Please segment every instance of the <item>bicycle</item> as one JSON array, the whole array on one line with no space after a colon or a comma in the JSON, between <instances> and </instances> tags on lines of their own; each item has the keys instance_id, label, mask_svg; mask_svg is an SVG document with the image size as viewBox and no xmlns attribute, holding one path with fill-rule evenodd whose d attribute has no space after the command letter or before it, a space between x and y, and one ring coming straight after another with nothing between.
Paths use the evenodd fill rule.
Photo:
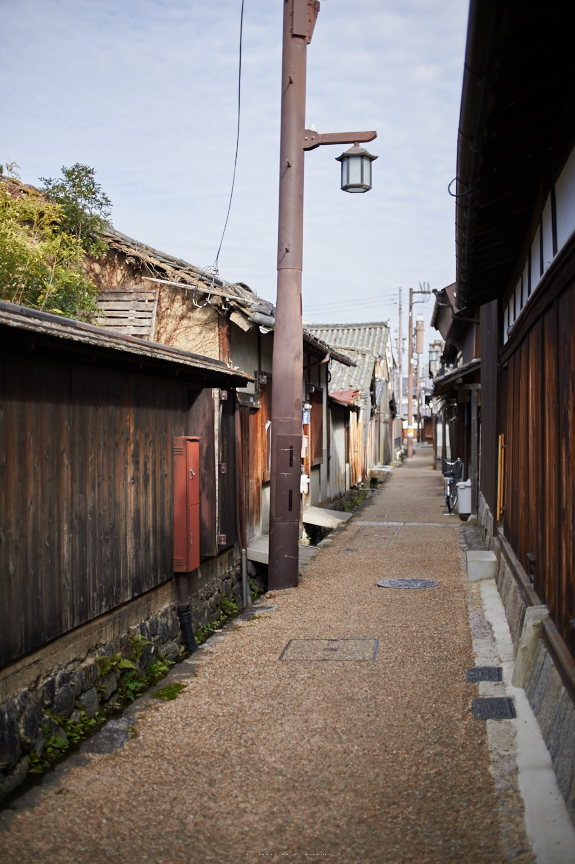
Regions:
<instances>
[{"instance_id":1,"label":"bicycle","mask_svg":"<svg viewBox=\"0 0 575 864\"><path fill-rule=\"evenodd\" d=\"M449 514L452 514L457 500L457 481L462 478L463 464L459 457L455 462L451 463L446 460L442 463L442 473L446 480L445 493L445 503Z\"/></svg>"}]
</instances>

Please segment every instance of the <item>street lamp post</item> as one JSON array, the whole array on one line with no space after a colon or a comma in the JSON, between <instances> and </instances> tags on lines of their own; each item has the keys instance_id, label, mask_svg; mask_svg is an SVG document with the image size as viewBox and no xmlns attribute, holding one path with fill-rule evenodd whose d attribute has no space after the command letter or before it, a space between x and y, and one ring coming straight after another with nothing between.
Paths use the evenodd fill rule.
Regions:
<instances>
[{"instance_id":1,"label":"street lamp post","mask_svg":"<svg viewBox=\"0 0 575 864\"><path fill-rule=\"evenodd\" d=\"M321 134L305 128L306 78L306 54L320 6L318 0L284 0L280 161L277 294L273 353L269 565L268 572L268 586L270 590L298 586L298 548L300 517L300 479L301 475L303 347L301 286L302 279L304 166L304 152L327 144L351 144L357 147L376 138L376 132L361 132ZM373 157L365 151L361 154L349 153L363 157L369 166L360 177L360 185L371 187L371 164Z\"/></svg>"}]
</instances>

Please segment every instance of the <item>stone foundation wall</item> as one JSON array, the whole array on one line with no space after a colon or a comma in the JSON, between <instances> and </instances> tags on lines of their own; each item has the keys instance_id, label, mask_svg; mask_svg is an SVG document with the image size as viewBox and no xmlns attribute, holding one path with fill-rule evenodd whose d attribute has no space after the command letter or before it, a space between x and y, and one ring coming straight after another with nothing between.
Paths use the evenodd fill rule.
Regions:
<instances>
[{"instance_id":1,"label":"stone foundation wall","mask_svg":"<svg viewBox=\"0 0 575 864\"><path fill-rule=\"evenodd\" d=\"M526 694L540 727L543 738L550 753L558 784L572 819L575 825L575 707L568 693L562 683L558 672L542 638L540 638L537 647L525 689Z\"/></svg>"},{"instance_id":2,"label":"stone foundation wall","mask_svg":"<svg viewBox=\"0 0 575 864\"><path fill-rule=\"evenodd\" d=\"M90 719L107 705L121 687L127 671L114 662L111 666L99 659L119 655L134 662L139 674L145 675L152 663L161 658L175 661L180 651L180 627L177 612L177 586L174 580L87 624L0 670L0 801L16 789L27 777L31 754L43 759L50 736L67 737L55 718L76 724L82 720L82 711ZM220 618L222 597L232 598L241 606L241 577L237 561L231 548L203 564L189 579L189 597L195 629ZM142 644L138 637L151 644Z\"/></svg>"},{"instance_id":3,"label":"stone foundation wall","mask_svg":"<svg viewBox=\"0 0 575 864\"><path fill-rule=\"evenodd\" d=\"M537 640L530 668L526 673L525 693L536 717L551 757L558 784L575 825L575 707L569 694L563 685L558 671L542 637L542 630L539 626ZM498 563L496 582L504 607L516 655L523 633L527 607L519 587L502 553L493 529L493 517L483 496L480 492L478 507L478 524L486 548L496 552Z\"/></svg>"}]
</instances>

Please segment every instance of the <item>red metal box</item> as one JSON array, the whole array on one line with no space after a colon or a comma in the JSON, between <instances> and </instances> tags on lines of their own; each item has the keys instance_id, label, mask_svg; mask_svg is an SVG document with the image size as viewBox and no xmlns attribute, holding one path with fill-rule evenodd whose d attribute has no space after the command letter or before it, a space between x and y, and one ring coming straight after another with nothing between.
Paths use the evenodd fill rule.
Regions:
<instances>
[{"instance_id":1,"label":"red metal box","mask_svg":"<svg viewBox=\"0 0 575 864\"><path fill-rule=\"evenodd\" d=\"M174 505L174 559L173 566L174 572L189 572L197 568L200 562L199 504L199 437L180 436L173 439Z\"/></svg>"}]
</instances>

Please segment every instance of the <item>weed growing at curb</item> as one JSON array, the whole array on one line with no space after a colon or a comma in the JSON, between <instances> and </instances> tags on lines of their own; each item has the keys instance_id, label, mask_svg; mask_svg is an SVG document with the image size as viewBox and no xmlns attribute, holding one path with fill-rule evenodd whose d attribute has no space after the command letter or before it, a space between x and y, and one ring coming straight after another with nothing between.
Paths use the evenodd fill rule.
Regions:
<instances>
[{"instance_id":1,"label":"weed growing at curb","mask_svg":"<svg viewBox=\"0 0 575 864\"><path fill-rule=\"evenodd\" d=\"M152 698L162 699L168 701L172 701L178 697L183 691L188 686L182 683L175 682L155 691L151 694Z\"/></svg>"}]
</instances>

